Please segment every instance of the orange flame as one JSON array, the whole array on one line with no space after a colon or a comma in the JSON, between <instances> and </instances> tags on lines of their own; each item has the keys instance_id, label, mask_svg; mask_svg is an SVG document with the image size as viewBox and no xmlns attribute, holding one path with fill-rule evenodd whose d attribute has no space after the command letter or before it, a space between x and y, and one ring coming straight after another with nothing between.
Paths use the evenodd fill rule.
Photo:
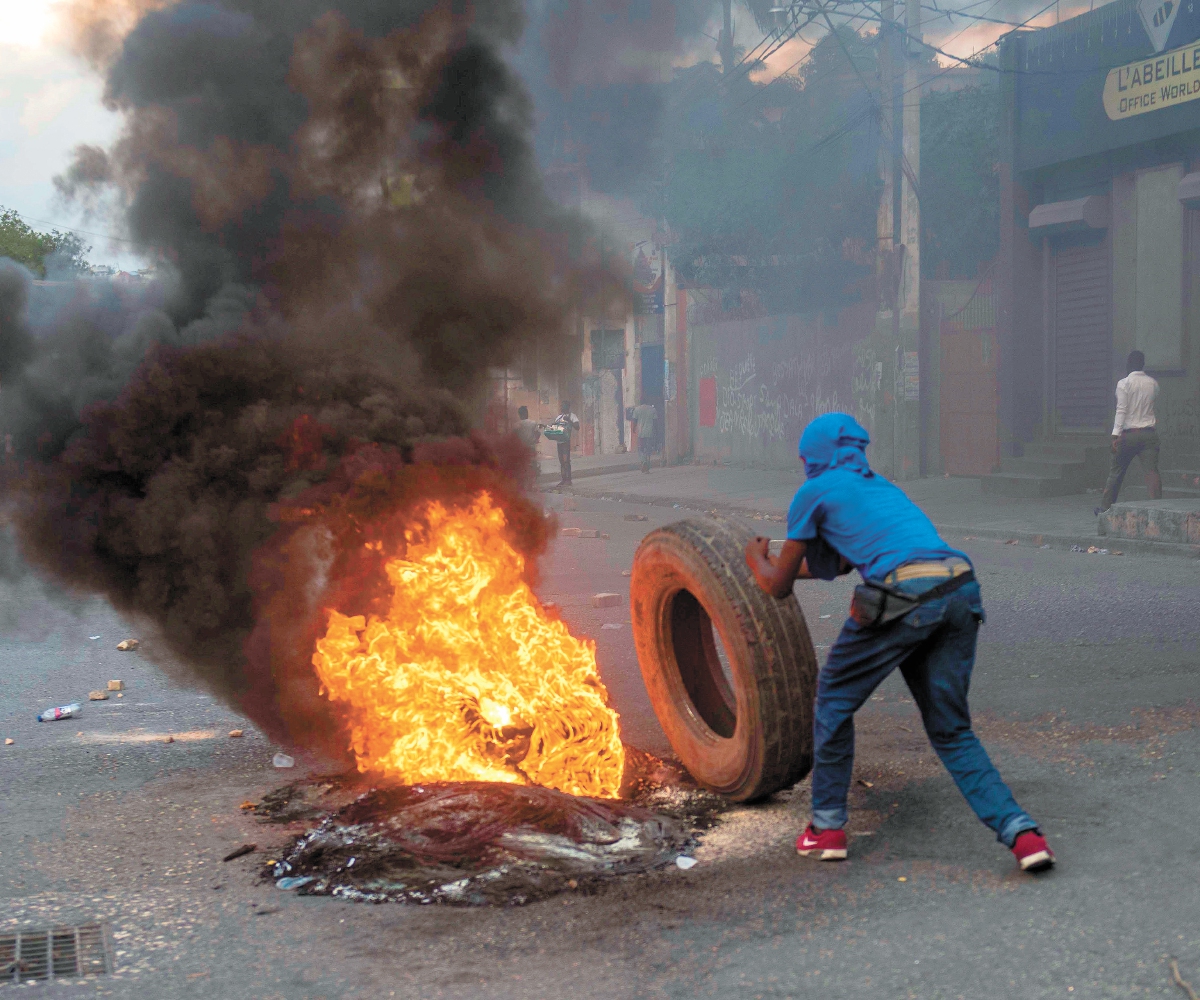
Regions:
<instances>
[{"instance_id":1,"label":"orange flame","mask_svg":"<svg viewBox=\"0 0 1200 1000\"><path fill-rule=\"evenodd\" d=\"M625 761L616 712L607 706L607 694L598 674L593 642L572 637L563 623L549 617L523 579L524 559L504 537L505 514L482 492L468 508L449 510L437 501L427 503L421 513L422 526L406 530L406 556L388 561L385 568L394 589L387 618L348 616L331 609L326 633L312 658L325 695L348 706L353 749L360 769L408 782L481 780L538 784L576 795L617 797Z\"/></svg>"}]
</instances>

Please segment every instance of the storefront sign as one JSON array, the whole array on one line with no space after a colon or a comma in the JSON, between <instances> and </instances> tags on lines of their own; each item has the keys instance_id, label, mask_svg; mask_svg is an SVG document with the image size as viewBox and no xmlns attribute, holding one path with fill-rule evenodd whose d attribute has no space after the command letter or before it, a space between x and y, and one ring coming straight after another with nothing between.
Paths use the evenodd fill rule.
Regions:
<instances>
[{"instance_id":1,"label":"storefront sign","mask_svg":"<svg viewBox=\"0 0 1200 1000\"><path fill-rule=\"evenodd\" d=\"M1195 129L1200 109L1200 7L1196 0L1133 0L1095 5L1095 9L1043 30L1013 33L1001 44L1003 66L1014 74L1017 131L1014 167L1025 171L1122 148L1139 146Z\"/></svg>"},{"instance_id":2,"label":"storefront sign","mask_svg":"<svg viewBox=\"0 0 1200 1000\"><path fill-rule=\"evenodd\" d=\"M1200 40L1155 57L1112 69L1107 75L1103 95L1104 108L1109 119L1114 121L1181 104L1200 98Z\"/></svg>"}]
</instances>

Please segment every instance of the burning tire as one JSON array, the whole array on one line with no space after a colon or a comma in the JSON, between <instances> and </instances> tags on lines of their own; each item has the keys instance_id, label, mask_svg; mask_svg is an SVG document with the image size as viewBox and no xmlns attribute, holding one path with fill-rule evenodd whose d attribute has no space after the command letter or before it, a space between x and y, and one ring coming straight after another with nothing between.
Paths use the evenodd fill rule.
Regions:
<instances>
[{"instance_id":1,"label":"burning tire","mask_svg":"<svg viewBox=\"0 0 1200 1000\"><path fill-rule=\"evenodd\" d=\"M701 784L736 801L757 800L796 783L810 771L812 763L812 714L817 672L816 657L802 612L793 594L779 601L760 590L744 561L743 550L752 533L733 524L709 519L688 519L651 532L642 542L634 560L631 581L631 617L641 672L657 716L671 744L688 770Z\"/></svg>"}]
</instances>

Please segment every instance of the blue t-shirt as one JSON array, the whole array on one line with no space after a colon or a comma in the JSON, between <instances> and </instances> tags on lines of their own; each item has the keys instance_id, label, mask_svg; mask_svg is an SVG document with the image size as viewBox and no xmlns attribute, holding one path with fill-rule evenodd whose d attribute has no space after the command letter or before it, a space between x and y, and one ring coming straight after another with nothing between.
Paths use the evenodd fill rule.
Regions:
<instances>
[{"instance_id":1,"label":"blue t-shirt","mask_svg":"<svg viewBox=\"0 0 1200 1000\"><path fill-rule=\"evenodd\" d=\"M966 559L965 554L949 547L940 537L931 521L900 489L879 475L864 476L853 470L839 467L827 470L802 484L789 507L787 539L798 541L820 540L825 545L811 545L808 561L810 571L820 579L834 579L838 561L825 547L833 549L856 567L864 579L878 580L903 563L957 556Z\"/></svg>"}]
</instances>

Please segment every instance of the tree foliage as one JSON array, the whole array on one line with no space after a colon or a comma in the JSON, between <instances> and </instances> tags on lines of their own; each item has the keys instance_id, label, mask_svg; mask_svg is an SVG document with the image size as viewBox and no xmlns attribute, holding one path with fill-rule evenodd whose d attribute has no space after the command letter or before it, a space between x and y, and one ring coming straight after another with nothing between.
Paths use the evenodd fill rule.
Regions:
<instances>
[{"instance_id":1,"label":"tree foliage","mask_svg":"<svg viewBox=\"0 0 1200 1000\"><path fill-rule=\"evenodd\" d=\"M921 206L924 235L921 251L922 272L927 277L965 278L974 277L997 253L999 241L999 89L974 87L957 91L928 94L921 101Z\"/></svg>"},{"instance_id":2,"label":"tree foliage","mask_svg":"<svg viewBox=\"0 0 1200 1000\"><path fill-rule=\"evenodd\" d=\"M7 257L23 265L40 278L76 275L85 272L89 266L85 256L93 249L76 234L58 231L41 232L30 227L15 210L0 207L0 257Z\"/></svg>"},{"instance_id":3,"label":"tree foliage","mask_svg":"<svg viewBox=\"0 0 1200 1000\"><path fill-rule=\"evenodd\" d=\"M870 272L870 250L874 248L877 199L878 89L873 40L845 28L817 44L799 77L784 77L764 87L735 72L727 82L712 64L702 64L678 73L668 95L662 151L663 174L647 209L667 222L676 240L674 258L689 280L713 287L756 289L769 308L788 311L825 309L855 298L862 278Z\"/></svg>"}]
</instances>

